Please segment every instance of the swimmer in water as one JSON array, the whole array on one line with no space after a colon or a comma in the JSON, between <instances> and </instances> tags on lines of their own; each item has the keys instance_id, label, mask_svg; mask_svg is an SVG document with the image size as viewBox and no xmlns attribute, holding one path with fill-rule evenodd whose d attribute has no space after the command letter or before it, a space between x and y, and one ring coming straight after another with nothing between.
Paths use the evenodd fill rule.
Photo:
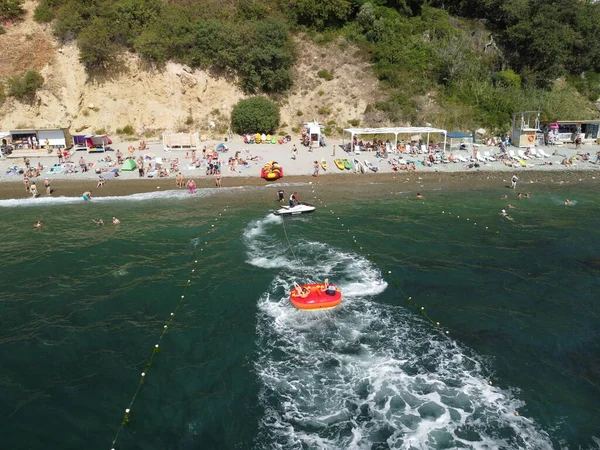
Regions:
<instances>
[{"instance_id":1,"label":"swimmer in water","mask_svg":"<svg viewBox=\"0 0 600 450\"><path fill-rule=\"evenodd\" d=\"M565 206L570 206L571 204L570 200L568 199L567 198L564 202Z\"/></svg>"},{"instance_id":2,"label":"swimmer in water","mask_svg":"<svg viewBox=\"0 0 600 450\"><path fill-rule=\"evenodd\" d=\"M95 221L93 222L97 224L95 225L104 225L104 223L102 219L98 219L98 221Z\"/></svg>"},{"instance_id":3,"label":"swimmer in water","mask_svg":"<svg viewBox=\"0 0 600 450\"><path fill-rule=\"evenodd\" d=\"M513 219L507 214L506 210L502 209L500 215L506 218L507 219L512 221Z\"/></svg>"},{"instance_id":4,"label":"swimmer in water","mask_svg":"<svg viewBox=\"0 0 600 450\"><path fill-rule=\"evenodd\" d=\"M508 197L508 195L504 194L506 195L502 195L501 198L502 199L507 199Z\"/></svg>"},{"instance_id":5,"label":"swimmer in water","mask_svg":"<svg viewBox=\"0 0 600 450\"><path fill-rule=\"evenodd\" d=\"M112 222L115 226L116 225L120 224L120 220L118 218L114 217L112 218Z\"/></svg>"},{"instance_id":6,"label":"swimmer in water","mask_svg":"<svg viewBox=\"0 0 600 450\"><path fill-rule=\"evenodd\" d=\"M419 193L417 193L416 197L417 199L421 199L424 197Z\"/></svg>"},{"instance_id":7,"label":"swimmer in water","mask_svg":"<svg viewBox=\"0 0 600 450\"><path fill-rule=\"evenodd\" d=\"M34 227L37 228L42 228L40 227L44 224L42 222L38 220L38 221L35 222Z\"/></svg>"},{"instance_id":8,"label":"swimmer in water","mask_svg":"<svg viewBox=\"0 0 600 450\"><path fill-rule=\"evenodd\" d=\"M511 209L516 209L516 207L512 206L514 205L508 204L508 208Z\"/></svg>"},{"instance_id":9,"label":"swimmer in water","mask_svg":"<svg viewBox=\"0 0 600 450\"><path fill-rule=\"evenodd\" d=\"M89 191L87 191L82 194L82 197L84 201L88 201L91 200L91 192Z\"/></svg>"}]
</instances>

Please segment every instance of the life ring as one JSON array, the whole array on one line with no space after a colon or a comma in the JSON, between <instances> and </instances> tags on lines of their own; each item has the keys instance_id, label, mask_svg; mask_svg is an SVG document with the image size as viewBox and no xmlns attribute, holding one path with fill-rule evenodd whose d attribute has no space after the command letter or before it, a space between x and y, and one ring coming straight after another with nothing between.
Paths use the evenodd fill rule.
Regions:
<instances>
[{"instance_id":1,"label":"life ring","mask_svg":"<svg viewBox=\"0 0 600 450\"><path fill-rule=\"evenodd\" d=\"M528 141L530 142L534 142L535 138L533 135L529 135L528 137Z\"/></svg>"}]
</instances>

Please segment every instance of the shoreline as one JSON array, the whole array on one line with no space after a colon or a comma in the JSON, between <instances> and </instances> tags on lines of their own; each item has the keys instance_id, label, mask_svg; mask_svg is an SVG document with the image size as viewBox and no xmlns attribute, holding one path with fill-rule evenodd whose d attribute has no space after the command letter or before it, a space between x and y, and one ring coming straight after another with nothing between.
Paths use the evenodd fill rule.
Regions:
<instances>
[{"instance_id":1,"label":"shoreline","mask_svg":"<svg viewBox=\"0 0 600 450\"><path fill-rule=\"evenodd\" d=\"M596 177L596 170L580 170L532 171L525 172L513 171L494 171L414 172L410 173L402 172L363 174L344 173L320 175L316 177L308 175L292 175L273 182L266 182L257 176L249 177L222 177L223 189L245 187L273 187L274 194L279 185L286 191L290 184L299 184L298 191L302 190L301 184L328 185L339 185L348 184L355 188L361 184L398 183L408 190L425 192L442 188L448 190L479 190L496 187L500 188L509 186L511 176L516 173L520 181L517 190L526 191L528 187L537 184L564 186L564 184L592 184L600 181L600 172ZM80 197L83 192L92 191L92 197L123 196L161 191L181 190L187 193L187 189L176 187L174 177L154 179L118 179L108 180L105 186L97 188L95 179L52 179L53 194L49 196L44 193L43 181L38 181L40 194L38 198L49 197ZM4 180L0 182L0 199L27 199L32 198L20 180L9 181ZM214 176L195 177L197 190L216 189Z\"/></svg>"}]
</instances>

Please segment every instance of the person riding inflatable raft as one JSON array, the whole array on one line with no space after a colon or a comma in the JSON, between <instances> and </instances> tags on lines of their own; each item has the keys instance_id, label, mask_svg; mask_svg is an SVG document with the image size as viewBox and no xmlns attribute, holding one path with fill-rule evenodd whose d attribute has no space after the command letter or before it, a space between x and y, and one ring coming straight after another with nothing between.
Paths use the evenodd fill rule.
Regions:
<instances>
[{"instance_id":1,"label":"person riding inflatable raft","mask_svg":"<svg viewBox=\"0 0 600 450\"><path fill-rule=\"evenodd\" d=\"M339 305L342 300L342 294L340 290L326 279L323 284L307 284L300 286L296 283L290 294L290 300L293 306L299 309L307 310L330 309Z\"/></svg>"},{"instance_id":2,"label":"person riding inflatable raft","mask_svg":"<svg viewBox=\"0 0 600 450\"><path fill-rule=\"evenodd\" d=\"M261 178L270 181L276 180L283 177L283 169L278 163L274 161L270 161L264 165L264 166L261 170Z\"/></svg>"}]
</instances>

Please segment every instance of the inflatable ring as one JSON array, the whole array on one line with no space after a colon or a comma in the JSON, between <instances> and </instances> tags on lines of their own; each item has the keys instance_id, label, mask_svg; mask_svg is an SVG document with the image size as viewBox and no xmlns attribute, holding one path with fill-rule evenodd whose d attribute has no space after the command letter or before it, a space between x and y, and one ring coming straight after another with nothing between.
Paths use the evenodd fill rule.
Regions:
<instances>
[{"instance_id":1,"label":"inflatable ring","mask_svg":"<svg viewBox=\"0 0 600 450\"><path fill-rule=\"evenodd\" d=\"M528 137L528 141L530 142L534 142L535 138L533 135L529 135Z\"/></svg>"}]
</instances>

